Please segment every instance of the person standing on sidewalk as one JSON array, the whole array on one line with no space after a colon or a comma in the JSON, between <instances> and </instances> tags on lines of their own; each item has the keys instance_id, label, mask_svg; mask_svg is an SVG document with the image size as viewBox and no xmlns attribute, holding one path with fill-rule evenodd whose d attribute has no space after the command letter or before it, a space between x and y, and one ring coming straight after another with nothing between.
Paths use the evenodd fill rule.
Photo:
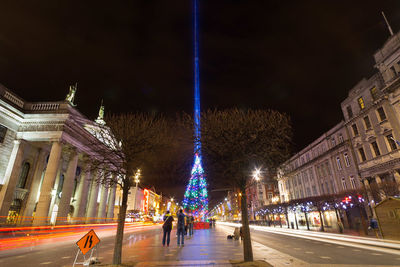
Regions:
<instances>
[{"instance_id":1,"label":"person standing on sidewalk","mask_svg":"<svg viewBox=\"0 0 400 267\"><path fill-rule=\"evenodd\" d=\"M169 246L170 240L170 235L172 228L172 223L174 220L173 216L171 215L169 211L167 211L165 216L164 217L164 223L162 227L163 229L163 238L162 243L164 247L167 240L167 246Z\"/></svg>"},{"instance_id":2,"label":"person standing on sidewalk","mask_svg":"<svg viewBox=\"0 0 400 267\"><path fill-rule=\"evenodd\" d=\"M189 228L188 226L189 230L189 236L192 236L193 234L193 230L194 218L192 214L188 217L188 222L189 220L188 224Z\"/></svg>"},{"instance_id":3,"label":"person standing on sidewalk","mask_svg":"<svg viewBox=\"0 0 400 267\"><path fill-rule=\"evenodd\" d=\"M185 214L184 214L182 209L180 209L177 218L178 216L177 229L177 243L178 247L180 245L184 246L185 224Z\"/></svg>"}]
</instances>

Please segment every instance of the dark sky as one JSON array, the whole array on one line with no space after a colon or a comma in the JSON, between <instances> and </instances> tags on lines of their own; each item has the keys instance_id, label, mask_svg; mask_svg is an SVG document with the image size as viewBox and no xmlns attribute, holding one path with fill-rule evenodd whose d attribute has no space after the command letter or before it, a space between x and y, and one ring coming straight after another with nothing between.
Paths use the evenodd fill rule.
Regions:
<instances>
[{"instance_id":1,"label":"dark sky","mask_svg":"<svg viewBox=\"0 0 400 267\"><path fill-rule=\"evenodd\" d=\"M295 135L294 140L296 149L300 149L341 120L340 102L346 98L349 89L365 76L369 76L374 72L372 55L389 36L380 11L385 12L395 32L400 29L400 0L369 0L365 1L333 0L298 1L266 0L200 0L201 28L200 39L202 108L242 107L247 108L273 108L288 113L292 117ZM104 99L106 111L119 112L141 110L173 113L183 110L190 113L192 106L192 35L191 1L175 0L153 1L149 0L79 1L56 1L52 0L28 1L2 0L0 4L0 82L28 101L62 100L67 93L69 84L79 82L76 100L79 110L90 118L96 117L100 100Z\"/></svg>"}]
</instances>

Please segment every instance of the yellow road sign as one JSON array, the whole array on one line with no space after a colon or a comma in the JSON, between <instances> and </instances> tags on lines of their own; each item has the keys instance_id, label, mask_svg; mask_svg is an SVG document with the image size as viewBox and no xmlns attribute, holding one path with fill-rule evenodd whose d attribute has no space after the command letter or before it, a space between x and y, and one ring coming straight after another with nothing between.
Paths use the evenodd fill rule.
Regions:
<instances>
[{"instance_id":1,"label":"yellow road sign","mask_svg":"<svg viewBox=\"0 0 400 267\"><path fill-rule=\"evenodd\" d=\"M77 242L76 243L83 255L84 255L94 247L100 242L100 240L96 234L93 229L92 229Z\"/></svg>"}]
</instances>

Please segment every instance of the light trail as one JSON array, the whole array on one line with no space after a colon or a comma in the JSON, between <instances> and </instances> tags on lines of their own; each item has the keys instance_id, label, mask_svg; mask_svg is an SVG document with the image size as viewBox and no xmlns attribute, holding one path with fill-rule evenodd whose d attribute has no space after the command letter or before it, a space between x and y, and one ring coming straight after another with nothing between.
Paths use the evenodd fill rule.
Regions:
<instances>
[{"instance_id":1,"label":"light trail","mask_svg":"<svg viewBox=\"0 0 400 267\"><path fill-rule=\"evenodd\" d=\"M26 247L32 247L40 245L65 241L77 241L77 238L89 231L90 229L94 229L98 233L105 235L113 235L116 231L117 223L105 223L103 224L88 224L66 225L51 226L31 227L20 227L0 228L0 251L9 250ZM125 232L127 232L145 227L156 226L160 226L157 224L144 222L136 222L134 223L125 223Z\"/></svg>"}]
</instances>

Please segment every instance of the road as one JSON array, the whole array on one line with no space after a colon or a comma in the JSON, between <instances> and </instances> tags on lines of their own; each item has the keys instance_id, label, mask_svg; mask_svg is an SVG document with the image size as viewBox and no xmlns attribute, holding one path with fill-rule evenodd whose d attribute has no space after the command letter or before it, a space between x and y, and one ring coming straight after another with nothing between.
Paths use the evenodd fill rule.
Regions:
<instances>
[{"instance_id":1,"label":"road","mask_svg":"<svg viewBox=\"0 0 400 267\"><path fill-rule=\"evenodd\" d=\"M228 262L229 259L242 259L242 249L239 241L227 240L225 234L233 232L233 228L229 226L217 225L216 229L196 231L194 237L185 240L185 247L177 247L176 242L175 231L171 233L171 246L167 248L161 246L161 225L128 225L125 232L123 250L123 262L168 262L169 266L178 266L184 264L188 267L194 260L200 263L211 260L223 262ZM363 248L358 245L349 245L302 238L297 236L291 236L268 232L252 230L253 249L256 259L264 259L269 262L274 254L282 264L272 264L276 266L295 266L296 262L303 262L302 266L338 265L363 266L400 266L400 251L388 249L371 250ZM89 230L82 228L80 233L73 231L61 236L47 238L43 243L22 248L6 249L0 251L0 266L16 267L39 266L71 266L77 251L75 242ZM113 254L115 226L106 226L95 230L101 240L98 249L98 255L101 263L111 263Z\"/></svg>"},{"instance_id":2,"label":"road","mask_svg":"<svg viewBox=\"0 0 400 267\"><path fill-rule=\"evenodd\" d=\"M351 265L374 266L383 265L400 266L400 250L395 250L378 248L378 250L371 250L362 248L356 245L345 245L344 243L336 244L294 236L282 235L282 234L252 230L251 231L252 240L264 246L271 248L289 256L300 260L310 264L330 264ZM230 231L233 232L233 228L229 226Z\"/></svg>"},{"instance_id":3,"label":"road","mask_svg":"<svg viewBox=\"0 0 400 267\"><path fill-rule=\"evenodd\" d=\"M26 246L12 249L3 248L0 252L0 266L24 267L31 266L72 266L76 254L78 249L75 243L91 228L86 229L80 229L79 231L58 233L56 234L52 233L48 234L40 240L32 242L30 246ZM97 248L100 261L106 263L111 263L112 259L115 237L116 225L94 228L101 241ZM124 247L128 247L141 240L149 239L159 232L160 225L139 225L127 224L124 236ZM4 244L4 237L0 242ZM51 231L55 233L60 231Z\"/></svg>"}]
</instances>

